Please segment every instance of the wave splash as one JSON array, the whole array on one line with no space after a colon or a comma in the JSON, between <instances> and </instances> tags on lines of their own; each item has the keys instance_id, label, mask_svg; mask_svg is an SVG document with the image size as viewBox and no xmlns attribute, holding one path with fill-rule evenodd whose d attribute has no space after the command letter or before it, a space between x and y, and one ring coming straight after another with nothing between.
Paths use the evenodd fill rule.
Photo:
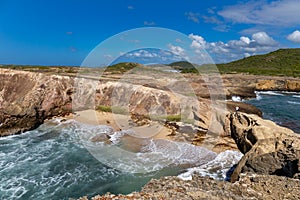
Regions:
<instances>
[{"instance_id":1,"label":"wave splash","mask_svg":"<svg viewBox=\"0 0 300 200\"><path fill-rule=\"evenodd\" d=\"M85 147L89 150L94 157L102 163L106 165L121 171L131 173L148 173L159 170L169 166L176 166L185 165L192 166L201 165L214 159L217 155L217 154L203 147L196 146L186 143L175 142L173 141L161 139L144 139L132 137L132 131L128 130L115 132L111 134L107 127L82 124L77 122L73 122L76 127L76 131ZM107 144L107 142L91 142L91 138L99 136L101 134L110 134L110 138L111 144Z\"/></svg>"},{"instance_id":2,"label":"wave splash","mask_svg":"<svg viewBox=\"0 0 300 200\"><path fill-rule=\"evenodd\" d=\"M192 179L192 175L196 173L202 176L208 176L217 180L224 180L229 177L227 177L227 173L232 166L238 163L238 161L242 158L243 154L238 151L229 150L219 153L216 158L200 166L191 168L188 169L187 172L178 175L178 177L184 180L190 180Z\"/></svg>"}]
</instances>

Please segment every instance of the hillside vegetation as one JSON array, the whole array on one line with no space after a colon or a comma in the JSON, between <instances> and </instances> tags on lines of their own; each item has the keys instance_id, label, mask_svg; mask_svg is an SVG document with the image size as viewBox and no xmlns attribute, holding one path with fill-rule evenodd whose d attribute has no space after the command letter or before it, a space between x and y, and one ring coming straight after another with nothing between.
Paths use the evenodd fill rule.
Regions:
<instances>
[{"instance_id":1,"label":"hillside vegetation","mask_svg":"<svg viewBox=\"0 0 300 200\"><path fill-rule=\"evenodd\" d=\"M259 55L252 56L235 61L229 63L223 64L218 64L216 65L219 70L221 74L236 73L242 73L258 75L283 76L300 77L300 49L298 48L296 49L280 49L276 51L267 54ZM180 69L182 73L199 73L193 66L193 65L185 61L181 61L179 62L175 62L168 65L176 69ZM197 67L204 72L210 72L209 68L215 69L209 65L203 65Z\"/></svg>"},{"instance_id":2,"label":"hillside vegetation","mask_svg":"<svg viewBox=\"0 0 300 200\"><path fill-rule=\"evenodd\" d=\"M298 48L296 49L280 49L276 51L266 54L262 55L258 55L249 57L239 60L225 64L218 64L217 66L221 73L246 73L258 75L286 76L300 77L300 49Z\"/></svg>"},{"instance_id":3,"label":"hillside vegetation","mask_svg":"<svg viewBox=\"0 0 300 200\"><path fill-rule=\"evenodd\" d=\"M112 74L117 73L124 73L133 69L137 67L141 67L142 65L137 63L127 62L123 62L119 63L106 67L105 72L114 73Z\"/></svg>"}]
</instances>

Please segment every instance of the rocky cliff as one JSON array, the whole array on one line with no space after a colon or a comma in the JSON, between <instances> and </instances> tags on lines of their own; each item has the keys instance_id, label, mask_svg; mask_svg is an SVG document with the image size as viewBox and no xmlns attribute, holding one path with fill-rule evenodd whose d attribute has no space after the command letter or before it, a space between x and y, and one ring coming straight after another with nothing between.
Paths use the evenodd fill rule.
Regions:
<instances>
[{"instance_id":1,"label":"rocky cliff","mask_svg":"<svg viewBox=\"0 0 300 200\"><path fill-rule=\"evenodd\" d=\"M233 95L242 97L243 98L255 97L254 91L279 91L300 92L300 82L299 78L283 77L262 76L234 74L228 74L222 76L223 82L226 89L226 94L229 98Z\"/></svg>"},{"instance_id":2,"label":"rocky cliff","mask_svg":"<svg viewBox=\"0 0 300 200\"><path fill-rule=\"evenodd\" d=\"M250 115L243 113L233 113L229 115L231 135L235 141L239 149L244 155L236 167L231 177L231 181L235 181L238 180L241 173L250 172L260 174L276 175L296 178L300 179L300 136L287 128L281 127L268 120L264 120L254 115Z\"/></svg>"},{"instance_id":3,"label":"rocky cliff","mask_svg":"<svg viewBox=\"0 0 300 200\"><path fill-rule=\"evenodd\" d=\"M33 129L40 125L47 118L55 116L64 115L71 112L72 81L69 77L55 76L57 75L48 76L38 73L0 69L0 136L3 136L20 133Z\"/></svg>"}]
</instances>

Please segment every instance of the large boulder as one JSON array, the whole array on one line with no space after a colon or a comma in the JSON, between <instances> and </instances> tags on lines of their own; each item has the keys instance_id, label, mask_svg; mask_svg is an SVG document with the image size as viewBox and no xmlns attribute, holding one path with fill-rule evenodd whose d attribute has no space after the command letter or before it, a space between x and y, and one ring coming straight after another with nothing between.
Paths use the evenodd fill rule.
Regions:
<instances>
[{"instance_id":1,"label":"large boulder","mask_svg":"<svg viewBox=\"0 0 300 200\"><path fill-rule=\"evenodd\" d=\"M300 168L300 136L287 128L281 127L268 120L264 120L257 116L238 112L229 114L231 136L235 141L239 149L244 155L236 167L231 177L231 181L235 181L239 179L240 174L246 172L251 172L261 174L275 175L299 178Z\"/></svg>"}]
</instances>

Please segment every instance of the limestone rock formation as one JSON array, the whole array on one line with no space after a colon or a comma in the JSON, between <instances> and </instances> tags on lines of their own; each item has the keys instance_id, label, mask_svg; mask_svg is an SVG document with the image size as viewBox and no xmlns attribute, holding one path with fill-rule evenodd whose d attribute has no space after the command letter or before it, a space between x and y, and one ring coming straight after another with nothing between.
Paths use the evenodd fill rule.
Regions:
<instances>
[{"instance_id":1,"label":"limestone rock formation","mask_svg":"<svg viewBox=\"0 0 300 200\"><path fill-rule=\"evenodd\" d=\"M142 200L151 199L178 199L182 200L199 199L224 200L231 199L237 200L252 199L300 199L300 181L298 180L285 177L281 177L269 175L264 175L244 174L240 179L240 180L234 183L219 181L217 181L207 177L201 177L197 175L194 175L192 180L184 181L176 177L164 177L157 180L155 179L152 180L144 186L141 192L135 192L128 195L120 195L106 194L102 196L98 195L91 198L92 200L109 199L144 199ZM88 200L87 196L79 199L82 200Z\"/></svg>"},{"instance_id":2,"label":"limestone rock formation","mask_svg":"<svg viewBox=\"0 0 300 200\"><path fill-rule=\"evenodd\" d=\"M260 174L264 174L275 175L299 178L300 168L300 136L287 128L281 127L270 121L261 119L260 117L238 112L240 113L233 113L229 115L231 136L235 141L240 151L245 154L239 162L231 177L231 181L235 181L239 179L240 173L249 172Z\"/></svg>"},{"instance_id":3,"label":"limestone rock formation","mask_svg":"<svg viewBox=\"0 0 300 200\"><path fill-rule=\"evenodd\" d=\"M227 98L231 98L233 96L239 96L243 98L255 97L254 90L260 91L281 91L300 92L300 82L299 78L283 77L265 76L261 76L241 74L227 74L222 76L223 84L224 85Z\"/></svg>"},{"instance_id":4,"label":"limestone rock formation","mask_svg":"<svg viewBox=\"0 0 300 200\"><path fill-rule=\"evenodd\" d=\"M256 87L257 90L273 90L286 91L290 91L299 92L300 90L300 81L295 79L284 79L278 80L266 79L262 79L257 82Z\"/></svg>"},{"instance_id":5,"label":"limestone rock formation","mask_svg":"<svg viewBox=\"0 0 300 200\"><path fill-rule=\"evenodd\" d=\"M48 76L38 73L10 70L4 69L0 69L0 136L3 136L20 133L35 128L41 124L45 119L49 117L67 114L71 111L71 107L72 83L70 77L55 76L57 75Z\"/></svg>"}]
</instances>

